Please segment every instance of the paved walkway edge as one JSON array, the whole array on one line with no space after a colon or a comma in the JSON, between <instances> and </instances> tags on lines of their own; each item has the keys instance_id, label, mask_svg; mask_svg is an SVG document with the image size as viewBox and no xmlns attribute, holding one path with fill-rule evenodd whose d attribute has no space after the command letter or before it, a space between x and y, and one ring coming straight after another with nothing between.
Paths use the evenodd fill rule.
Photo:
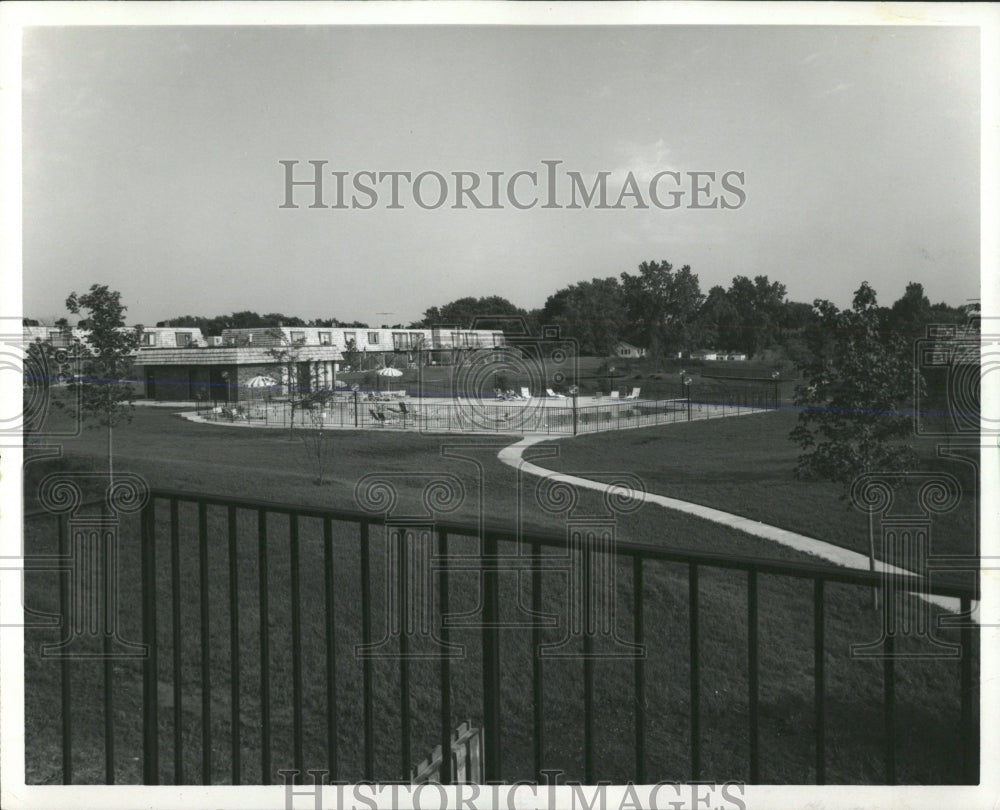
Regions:
<instances>
[{"instance_id":1,"label":"paved walkway edge","mask_svg":"<svg viewBox=\"0 0 1000 810\"><path fill-rule=\"evenodd\" d=\"M682 500L646 492L638 493L640 500L726 526L756 537L762 538L848 568L868 571L871 565L867 556L827 542L756 521L734 514ZM552 441L555 437L531 436L500 450L498 457L501 462L531 475L563 482L579 487L604 492L612 485L547 469L523 459L523 451L540 442ZM940 608L955 613L960 611L958 598L917 593L918 597ZM903 569L875 560L875 570L899 572ZM978 615L978 602L973 601L973 614Z\"/></svg>"}]
</instances>

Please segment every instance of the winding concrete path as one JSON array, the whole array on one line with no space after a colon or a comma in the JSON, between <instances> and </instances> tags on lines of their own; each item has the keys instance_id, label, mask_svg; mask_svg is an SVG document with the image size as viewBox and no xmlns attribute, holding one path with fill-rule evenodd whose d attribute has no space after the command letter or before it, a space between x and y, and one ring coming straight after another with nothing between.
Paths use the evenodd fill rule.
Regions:
<instances>
[{"instance_id":1,"label":"winding concrete path","mask_svg":"<svg viewBox=\"0 0 1000 810\"><path fill-rule=\"evenodd\" d=\"M641 491L638 499L668 509L677 511L732 528L750 535L772 541L792 549L810 554L844 567L868 571L871 565L867 556L830 543L746 518L742 516L678 499ZM563 482L578 487L604 492L609 488L609 484L551 470L537 465L523 458L524 451L532 446L559 437L541 436L529 436L501 450L498 457L501 462L531 475ZM960 610L958 598L923 594L916 594L926 601L943 609L956 613ZM904 570L876 560L875 569L899 572ZM978 614L978 602L973 602L973 613Z\"/></svg>"}]
</instances>

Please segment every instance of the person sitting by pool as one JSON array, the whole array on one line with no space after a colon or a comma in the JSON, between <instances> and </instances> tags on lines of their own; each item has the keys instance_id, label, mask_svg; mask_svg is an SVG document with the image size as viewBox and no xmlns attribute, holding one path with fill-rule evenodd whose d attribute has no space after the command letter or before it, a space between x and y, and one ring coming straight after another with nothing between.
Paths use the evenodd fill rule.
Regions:
<instances>
[{"instance_id":1,"label":"person sitting by pool","mask_svg":"<svg viewBox=\"0 0 1000 810\"><path fill-rule=\"evenodd\" d=\"M505 399L515 399L519 398L517 393L513 389L508 389L505 393Z\"/></svg>"}]
</instances>

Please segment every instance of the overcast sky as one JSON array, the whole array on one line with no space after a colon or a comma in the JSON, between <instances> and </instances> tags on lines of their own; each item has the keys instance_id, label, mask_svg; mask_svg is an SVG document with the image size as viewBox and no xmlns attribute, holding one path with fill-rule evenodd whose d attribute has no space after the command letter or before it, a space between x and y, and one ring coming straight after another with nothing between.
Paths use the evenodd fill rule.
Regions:
<instances>
[{"instance_id":1,"label":"overcast sky","mask_svg":"<svg viewBox=\"0 0 1000 810\"><path fill-rule=\"evenodd\" d=\"M739 274L782 281L794 301L828 297L844 307L862 280L871 281L885 305L900 297L908 280L921 281L931 300L958 304L979 296L979 43L976 29L876 27L415 27L33 28L25 32L23 72L24 192L24 313L45 319L64 315L65 295L99 281L122 291L131 322L151 323L180 314L214 315L242 309L388 323L418 319L426 308L464 296L501 295L528 309L568 283L630 271L649 258L691 265L704 291ZM311 196L297 191L298 210L282 209L284 172L279 160L327 160L327 171L539 172L545 159L586 176L609 170L615 196L629 170L641 181L660 171L743 171L746 202L739 209L553 210L424 210L410 202L399 210L308 209Z\"/></svg>"}]
</instances>

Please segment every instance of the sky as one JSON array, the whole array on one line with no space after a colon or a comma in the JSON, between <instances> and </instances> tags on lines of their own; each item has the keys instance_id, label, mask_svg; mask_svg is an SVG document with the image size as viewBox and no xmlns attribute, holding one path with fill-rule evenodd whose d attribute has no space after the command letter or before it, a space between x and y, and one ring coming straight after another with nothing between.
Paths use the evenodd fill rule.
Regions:
<instances>
[{"instance_id":1,"label":"sky","mask_svg":"<svg viewBox=\"0 0 1000 810\"><path fill-rule=\"evenodd\" d=\"M844 307L864 279L891 305L911 280L922 283L929 299L957 305L980 296L980 91L978 30L964 27L511 26L31 27L23 40L23 313L46 321L65 315L65 295L101 282L121 291L130 322L148 324L182 314L215 315L241 310L381 323L408 322L458 297L500 295L529 310L569 283L633 272L646 259L691 266L705 291L740 274L784 282L791 300L829 299ZM389 209L385 183L375 208L310 208L312 191L295 188L296 209L284 208L284 160L299 161L300 177L311 176L310 160L326 161L324 172L347 172L348 193L356 172L439 172L454 187L451 172L496 172L539 171L548 159L589 181L606 170L613 200L630 171L642 190L657 172L741 172L745 202L737 208L690 209L690 188L680 208L606 209L541 208L519 209L423 208L407 195L401 208ZM333 174L327 174L325 202L332 203Z\"/></svg>"}]
</instances>

